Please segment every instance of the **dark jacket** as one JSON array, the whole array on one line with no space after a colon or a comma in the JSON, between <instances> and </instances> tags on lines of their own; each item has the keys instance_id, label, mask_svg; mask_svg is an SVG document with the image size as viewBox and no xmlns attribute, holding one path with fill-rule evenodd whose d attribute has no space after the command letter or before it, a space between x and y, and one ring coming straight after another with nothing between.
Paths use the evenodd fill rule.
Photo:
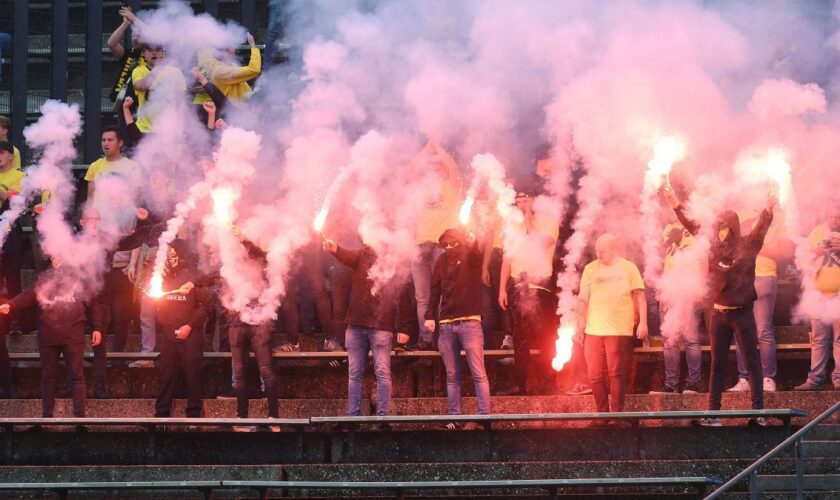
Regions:
<instances>
[{"instance_id":1,"label":"dark jacket","mask_svg":"<svg viewBox=\"0 0 840 500\"><path fill-rule=\"evenodd\" d=\"M482 293L482 254L477 241L465 250L454 252L446 252L438 258L433 271L429 306L424 316L426 320L449 320L471 316L481 315Z\"/></svg>"},{"instance_id":2,"label":"dark jacket","mask_svg":"<svg viewBox=\"0 0 840 500\"><path fill-rule=\"evenodd\" d=\"M40 275L35 284L12 299L9 303L12 310L24 309L38 304L40 308L40 327L38 337L39 344L48 346L80 344L84 343L87 323L86 309L90 310L92 329L102 331L103 305L96 299L90 299L90 293L79 287L82 280L64 267L49 269Z\"/></svg>"},{"instance_id":3,"label":"dark jacket","mask_svg":"<svg viewBox=\"0 0 840 500\"><path fill-rule=\"evenodd\" d=\"M352 251L339 247L334 254L338 261L352 269L350 302L344 323L353 326L360 326L379 330L404 333L411 331L411 318L416 316L411 315L411 308L404 306L402 299L405 295L406 287L402 284L394 284L379 291L376 296L372 292L374 283L369 277L369 272L376 260L376 255L370 247L364 245L360 250Z\"/></svg>"},{"instance_id":4,"label":"dark jacket","mask_svg":"<svg viewBox=\"0 0 840 500\"><path fill-rule=\"evenodd\" d=\"M715 304L730 307L751 307L757 298L754 284L755 274L756 258L763 245L765 236L773 219L773 213L765 209L761 213L758 222L747 236L741 236L738 215L731 210L722 213L718 220L717 230L728 228L729 233L723 241L713 234L709 260L709 271L710 297ZM700 225L686 216L682 206L678 206L675 210L676 215L685 228L693 235L698 235Z\"/></svg>"},{"instance_id":5,"label":"dark jacket","mask_svg":"<svg viewBox=\"0 0 840 500\"><path fill-rule=\"evenodd\" d=\"M201 329L210 309L212 298L209 288L205 286L195 286L188 295L168 294L157 299L157 319L163 329L163 340L175 342L174 331L184 325L190 325L193 331L190 335L202 335ZM183 256L187 253L179 247L179 265L174 268L168 268L167 272L163 279L163 291L169 291L177 289L188 282L199 283L203 275L196 270Z\"/></svg>"}]
</instances>

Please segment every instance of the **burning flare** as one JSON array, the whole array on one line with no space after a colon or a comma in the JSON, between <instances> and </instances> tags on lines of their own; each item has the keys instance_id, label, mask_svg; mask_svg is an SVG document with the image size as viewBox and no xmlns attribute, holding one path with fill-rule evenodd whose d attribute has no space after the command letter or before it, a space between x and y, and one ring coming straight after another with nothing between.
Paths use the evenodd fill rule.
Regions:
<instances>
[{"instance_id":1,"label":"burning flare","mask_svg":"<svg viewBox=\"0 0 840 500\"><path fill-rule=\"evenodd\" d=\"M150 280L150 285L146 295L153 298L158 298L163 297L164 293L162 289L163 280L161 275L156 273L157 274L153 274Z\"/></svg>"},{"instance_id":2,"label":"burning flare","mask_svg":"<svg viewBox=\"0 0 840 500\"><path fill-rule=\"evenodd\" d=\"M474 196L468 196L463 203L460 209L459 214L459 220L462 225L468 225L470 220L472 207L474 203Z\"/></svg>"},{"instance_id":3,"label":"burning flare","mask_svg":"<svg viewBox=\"0 0 840 500\"><path fill-rule=\"evenodd\" d=\"M562 325L558 328L557 335L557 339L555 343L555 348L556 352L551 364L552 368L556 371L560 371L571 358L573 346L573 338L575 334L575 330L573 326L569 325Z\"/></svg>"},{"instance_id":4,"label":"burning flare","mask_svg":"<svg viewBox=\"0 0 840 500\"><path fill-rule=\"evenodd\" d=\"M318 232L318 233L322 233L326 220L329 211L329 207L325 205L319 212L314 220L313 225L314 230Z\"/></svg>"},{"instance_id":5,"label":"burning flare","mask_svg":"<svg viewBox=\"0 0 840 500\"><path fill-rule=\"evenodd\" d=\"M230 227L233 223L233 205L237 198L236 194L232 189L224 187L219 187L210 192L213 204L213 211L217 222L222 226Z\"/></svg>"},{"instance_id":6,"label":"burning flare","mask_svg":"<svg viewBox=\"0 0 840 500\"><path fill-rule=\"evenodd\" d=\"M792 189L791 168L787 160L787 152L780 148L769 150L766 160L766 167L767 175L775 185L770 187L771 193L775 192L781 204L786 205Z\"/></svg>"},{"instance_id":7,"label":"burning flare","mask_svg":"<svg viewBox=\"0 0 840 500\"><path fill-rule=\"evenodd\" d=\"M648 163L649 170L658 180L660 186L662 183L669 184L669 175L673 164L682 160L686 154L686 147L684 141L678 137L673 135L669 135L661 138L654 147L654 157Z\"/></svg>"}]
</instances>

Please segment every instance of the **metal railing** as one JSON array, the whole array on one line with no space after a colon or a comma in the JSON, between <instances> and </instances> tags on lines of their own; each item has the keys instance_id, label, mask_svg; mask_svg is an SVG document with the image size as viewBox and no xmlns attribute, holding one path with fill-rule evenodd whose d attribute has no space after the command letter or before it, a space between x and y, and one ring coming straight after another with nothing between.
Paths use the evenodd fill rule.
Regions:
<instances>
[{"instance_id":1,"label":"metal railing","mask_svg":"<svg viewBox=\"0 0 840 500\"><path fill-rule=\"evenodd\" d=\"M821 423L840 410L840 400L830 408L804 426L755 462L706 497L706 500L719 498L746 477L749 482L749 491L751 500L758 500L758 469L763 465L776 457L792 445L794 446L795 458L796 494L798 499L803 498L804 465L803 460L803 439L805 435Z\"/></svg>"}]
</instances>

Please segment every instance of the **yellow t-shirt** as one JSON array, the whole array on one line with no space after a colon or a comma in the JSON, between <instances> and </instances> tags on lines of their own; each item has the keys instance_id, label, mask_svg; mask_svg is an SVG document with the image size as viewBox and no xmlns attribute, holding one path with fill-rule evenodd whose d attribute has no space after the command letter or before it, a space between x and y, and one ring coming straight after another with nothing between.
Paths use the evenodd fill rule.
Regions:
<instances>
[{"instance_id":1,"label":"yellow t-shirt","mask_svg":"<svg viewBox=\"0 0 840 500\"><path fill-rule=\"evenodd\" d=\"M22 179L26 177L25 173L18 169L12 168L5 172L0 172L0 188L6 191L11 190L17 191L19 194L22 190L21 183Z\"/></svg>"},{"instance_id":2,"label":"yellow t-shirt","mask_svg":"<svg viewBox=\"0 0 840 500\"><path fill-rule=\"evenodd\" d=\"M828 296L836 295L840 290L840 250L827 251L823 256L818 257L817 261L818 269L816 279L816 286L819 291ZM811 232L808 237L809 242L815 247L822 246L825 240L829 239L831 231L826 224L822 224L815 227Z\"/></svg>"},{"instance_id":3,"label":"yellow t-shirt","mask_svg":"<svg viewBox=\"0 0 840 500\"><path fill-rule=\"evenodd\" d=\"M421 212L417 223L416 238L416 243L431 242L437 243L440 237L446 229L460 227L458 219L460 196L458 183L452 179L447 179L442 184L441 194L436 199L428 202Z\"/></svg>"},{"instance_id":4,"label":"yellow t-shirt","mask_svg":"<svg viewBox=\"0 0 840 500\"><path fill-rule=\"evenodd\" d=\"M160 69L158 74L149 91L139 90L135 86L135 92L138 102L138 116L136 122L136 126L141 132L146 133L152 129L153 113L148 109L144 109L147 103L148 97L148 93L157 89L164 85L168 87L173 91L186 92L186 81L183 75L179 69L170 65L166 65ZM152 72L148 66L144 65L135 68L132 72L132 81L136 83L139 80L149 75ZM161 107L166 104L160 103Z\"/></svg>"},{"instance_id":5,"label":"yellow t-shirt","mask_svg":"<svg viewBox=\"0 0 840 500\"><path fill-rule=\"evenodd\" d=\"M133 183L137 181L138 171L137 163L133 160L123 157L116 161L110 161L103 157L91 163L83 179L89 182L94 180L100 175L108 173L117 173L125 176Z\"/></svg>"},{"instance_id":6,"label":"yellow t-shirt","mask_svg":"<svg viewBox=\"0 0 840 500\"><path fill-rule=\"evenodd\" d=\"M581 278L580 289L581 296L588 300L588 311L585 330L586 335L607 336L632 336L635 312L632 297L633 290L644 290L644 284L638 268L635 264L623 258L618 258L609 267L596 260L586 265Z\"/></svg>"},{"instance_id":7,"label":"yellow t-shirt","mask_svg":"<svg viewBox=\"0 0 840 500\"><path fill-rule=\"evenodd\" d=\"M783 215L775 215L771 224L765 237L763 247L767 247L776 243L780 240L788 238L787 231ZM756 277L773 277L777 276L777 261L763 255L758 255L756 259ZM759 220L760 212L754 211L737 212L740 220L741 235L745 237L750 233Z\"/></svg>"},{"instance_id":8,"label":"yellow t-shirt","mask_svg":"<svg viewBox=\"0 0 840 500\"><path fill-rule=\"evenodd\" d=\"M510 259L511 276L518 279L526 275L530 284L551 277L553 256L559 232L559 221L549 218L536 215L530 232L524 228L514 231L512 235L504 234L504 255Z\"/></svg>"},{"instance_id":9,"label":"yellow t-shirt","mask_svg":"<svg viewBox=\"0 0 840 500\"><path fill-rule=\"evenodd\" d=\"M665 274L673 269L675 255L680 251L690 246L693 242L693 237L690 232L684 228L682 224L678 222L667 224L663 233L663 238L665 249L664 267L663 270Z\"/></svg>"},{"instance_id":10,"label":"yellow t-shirt","mask_svg":"<svg viewBox=\"0 0 840 500\"><path fill-rule=\"evenodd\" d=\"M20 152L17 147L13 146L13 151L12 168L18 170L22 168L21 156Z\"/></svg>"}]
</instances>

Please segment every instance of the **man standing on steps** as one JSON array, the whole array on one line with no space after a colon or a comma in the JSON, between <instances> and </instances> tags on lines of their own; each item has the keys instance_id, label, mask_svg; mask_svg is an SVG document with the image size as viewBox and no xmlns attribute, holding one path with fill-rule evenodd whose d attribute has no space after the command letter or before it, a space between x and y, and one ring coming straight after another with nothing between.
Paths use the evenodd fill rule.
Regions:
<instances>
[{"instance_id":1,"label":"man standing on steps","mask_svg":"<svg viewBox=\"0 0 840 500\"><path fill-rule=\"evenodd\" d=\"M89 287L82 285L86 277L80 276L78 269L63 266L58 258L52 257L52 267L40 275L35 285L0 306L0 314L6 315L15 310L19 310L38 305L41 309L38 341L41 364L41 382L42 416L52 419L56 393L55 381L60 356L64 357L72 395L74 417L84 417L86 390L83 370L86 326L87 326L86 310L89 306L93 324L92 345L97 346L102 340L101 327L98 323L101 313L98 301L85 293Z\"/></svg>"},{"instance_id":2,"label":"man standing on steps","mask_svg":"<svg viewBox=\"0 0 840 500\"><path fill-rule=\"evenodd\" d=\"M481 325L482 291L481 275L483 258L481 248L471 232L468 237L462 229L446 229L440 238L440 244L445 253L436 262L432 277L429 307L425 315L425 328L434 332L437 320L439 327L438 347L445 366L449 415L461 414L461 369L460 350L464 350L475 387L479 414L490 414L490 389L484 362L484 337ZM450 422L446 427L453 430L460 427L456 422Z\"/></svg>"},{"instance_id":3,"label":"man standing on steps","mask_svg":"<svg viewBox=\"0 0 840 500\"><path fill-rule=\"evenodd\" d=\"M788 237L783 217L774 219L765 237L763 245L756 259L755 280L755 288L757 295L753 308L757 331L760 364L762 368L764 392L776 392L777 363L776 336L773 320L777 295L778 279L778 261L792 258L794 253L794 245ZM745 360L740 348L736 342L736 357L738 364L738 382L727 391L733 392L746 392L749 388ZM758 224L760 214L755 211L739 212L742 233L747 233Z\"/></svg>"},{"instance_id":4,"label":"man standing on steps","mask_svg":"<svg viewBox=\"0 0 840 500\"><path fill-rule=\"evenodd\" d=\"M753 409L763 409L763 388L761 367L758 354L756 324L752 309L757 297L755 286L755 275L756 259L763 245L764 239L772 221L776 198L771 194L756 224L748 235L742 236L739 218L733 210L726 210L718 214L713 230L708 266L709 274L709 291L713 306L710 334L712 360L709 401L709 410L720 410L725 372L733 335L747 361ZM663 192L683 225L694 237L700 232L700 225L687 217L679 199L669 185ZM722 425L719 418L708 418L695 421L696 425L717 427ZM762 417L750 420L751 424L765 426L767 421Z\"/></svg>"},{"instance_id":5,"label":"man standing on steps","mask_svg":"<svg viewBox=\"0 0 840 500\"><path fill-rule=\"evenodd\" d=\"M186 417L199 419L202 415L202 404L203 388L202 384L203 360L203 329L211 301L210 293L205 287L193 285L200 277L191 261L185 241L177 239L171 243L167 253L166 270L163 282L163 289L168 292L158 299L157 317L161 326L160 367L160 388L155 407L155 417L170 417L173 398L179 377L179 372L184 374L187 396Z\"/></svg>"},{"instance_id":6,"label":"man standing on steps","mask_svg":"<svg viewBox=\"0 0 840 500\"><path fill-rule=\"evenodd\" d=\"M369 351L371 352L376 382L376 416L386 416L390 411L392 388L391 365L391 353L395 331L399 343L405 343L410 321L416 321L414 313L402 304L405 293L405 284L394 281L373 294L374 283L370 278L370 270L378 258L373 249L364 243L361 249L354 251L348 250L327 239L323 243L324 249L334 255L341 264L352 268L350 302L346 318L345 347L348 354L348 416L357 416L361 414L361 402L364 389L364 376Z\"/></svg>"},{"instance_id":7,"label":"man standing on steps","mask_svg":"<svg viewBox=\"0 0 840 500\"><path fill-rule=\"evenodd\" d=\"M812 230L808 237L814 256L817 260L817 273L814 279L817 290L829 300L836 300L840 292L840 205L835 205L828 210L825 223L819 225ZM833 351L834 367L831 378L835 390L840 390L840 321L811 319L811 362L807 380L794 389L798 391L807 391L820 390L827 375L829 361Z\"/></svg>"},{"instance_id":8,"label":"man standing on steps","mask_svg":"<svg viewBox=\"0 0 840 500\"><path fill-rule=\"evenodd\" d=\"M617 237L606 232L598 238L595 245L596 260L586 265L581 276L579 297L580 303L579 309L580 315L578 328L585 331L584 352L590 383L598 412L620 412L624 410L625 395L632 361L634 317L638 314L639 322L635 336L642 341L648 335L646 298L644 284L637 266L620 256L620 247ZM590 424L594 427L605 425L604 421L595 420ZM619 426L629 423L615 419L611 424ZM609 384L604 377L605 370L609 378Z\"/></svg>"}]
</instances>

